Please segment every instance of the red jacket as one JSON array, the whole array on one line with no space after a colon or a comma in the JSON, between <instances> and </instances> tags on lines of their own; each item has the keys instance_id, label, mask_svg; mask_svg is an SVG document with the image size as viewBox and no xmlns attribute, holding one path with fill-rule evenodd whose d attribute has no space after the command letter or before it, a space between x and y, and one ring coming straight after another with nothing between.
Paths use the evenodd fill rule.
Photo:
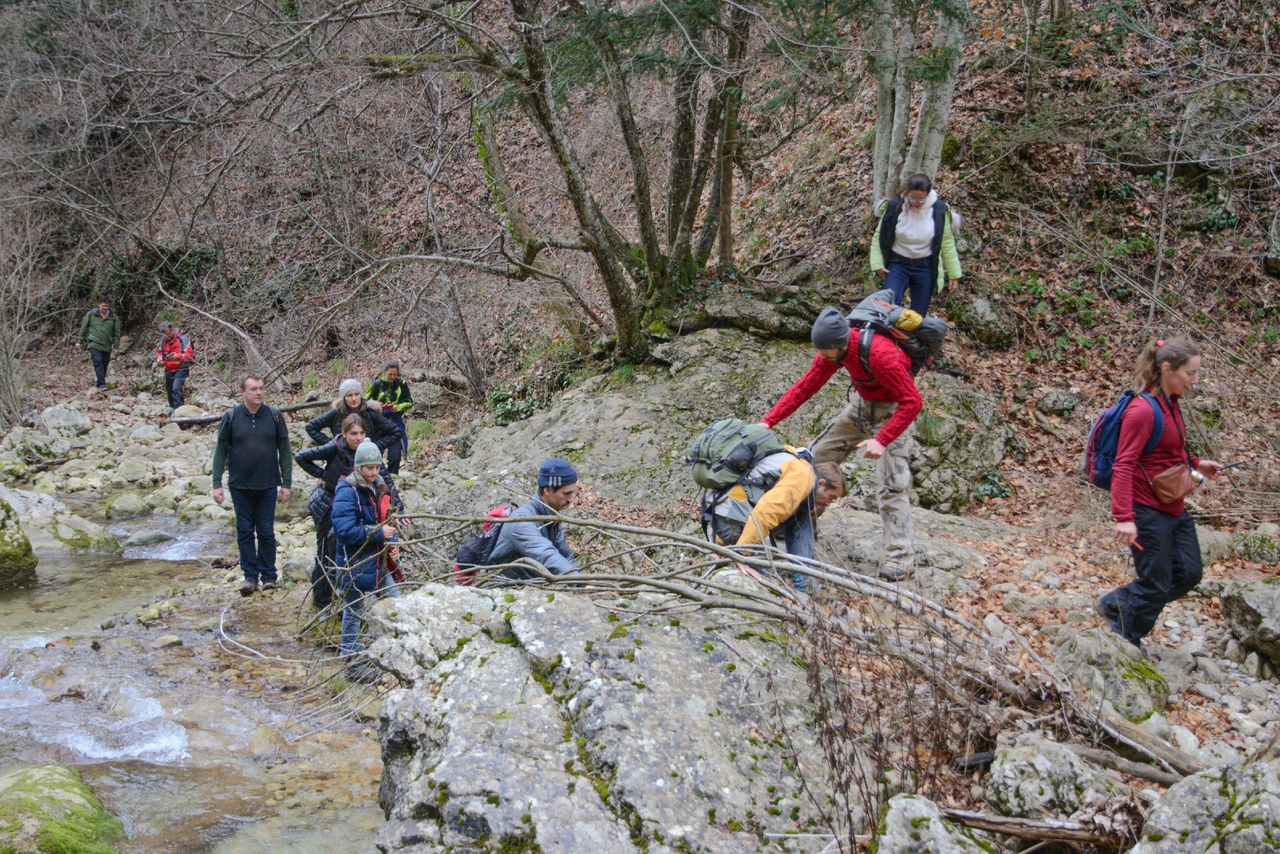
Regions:
<instances>
[{"instance_id":1,"label":"red jacket","mask_svg":"<svg viewBox=\"0 0 1280 854\"><path fill-rule=\"evenodd\" d=\"M1133 522L1135 518L1133 507L1138 504L1154 508L1178 517L1184 512L1184 500L1162 505L1156 498L1150 480L1163 471L1176 465L1189 463L1184 440L1185 427L1178 404L1178 396L1168 398L1154 389L1147 389L1161 405L1164 421L1163 430L1159 441L1149 454L1143 455L1142 451L1154 428L1154 417L1150 402L1138 396L1131 402L1122 417L1111 487L1113 519L1118 522ZM1192 458L1191 465L1198 466L1199 458Z\"/></svg>"},{"instance_id":2,"label":"red jacket","mask_svg":"<svg viewBox=\"0 0 1280 854\"><path fill-rule=\"evenodd\" d=\"M879 333L873 336L868 359L872 372L871 376L862 369L858 353L859 329L852 329L843 364L855 383L854 389L863 399L880 402L896 402L898 409L874 438L882 445L887 446L902 434L922 410L923 402L910 371L911 360L892 339ZM812 397L839 369L839 365L817 354L807 372L786 392L762 420L770 429L787 418Z\"/></svg>"},{"instance_id":3,"label":"red jacket","mask_svg":"<svg viewBox=\"0 0 1280 854\"><path fill-rule=\"evenodd\" d=\"M173 371L190 364L194 359L194 351L191 339L180 330L171 339L162 335L157 352L158 361L163 362L166 370Z\"/></svg>"}]
</instances>

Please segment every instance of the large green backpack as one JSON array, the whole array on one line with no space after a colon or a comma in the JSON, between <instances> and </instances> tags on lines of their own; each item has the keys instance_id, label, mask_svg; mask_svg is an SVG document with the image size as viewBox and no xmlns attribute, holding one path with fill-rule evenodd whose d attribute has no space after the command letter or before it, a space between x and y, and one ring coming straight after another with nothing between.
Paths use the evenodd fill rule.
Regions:
<instances>
[{"instance_id":1,"label":"large green backpack","mask_svg":"<svg viewBox=\"0 0 1280 854\"><path fill-rule=\"evenodd\" d=\"M686 451L685 462L692 467L693 478L703 489L720 490L733 485L763 457L785 450L783 443L770 429L759 423L749 423L737 418L727 418L712 423Z\"/></svg>"}]
</instances>

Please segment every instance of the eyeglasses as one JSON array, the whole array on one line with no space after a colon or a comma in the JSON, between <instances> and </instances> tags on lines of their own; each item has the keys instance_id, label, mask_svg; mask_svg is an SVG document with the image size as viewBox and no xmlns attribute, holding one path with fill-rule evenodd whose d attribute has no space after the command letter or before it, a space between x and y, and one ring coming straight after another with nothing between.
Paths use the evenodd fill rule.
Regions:
<instances>
[{"instance_id":1,"label":"eyeglasses","mask_svg":"<svg viewBox=\"0 0 1280 854\"><path fill-rule=\"evenodd\" d=\"M906 198L906 202L914 206L918 206L923 205L927 198L914 198L909 196Z\"/></svg>"}]
</instances>

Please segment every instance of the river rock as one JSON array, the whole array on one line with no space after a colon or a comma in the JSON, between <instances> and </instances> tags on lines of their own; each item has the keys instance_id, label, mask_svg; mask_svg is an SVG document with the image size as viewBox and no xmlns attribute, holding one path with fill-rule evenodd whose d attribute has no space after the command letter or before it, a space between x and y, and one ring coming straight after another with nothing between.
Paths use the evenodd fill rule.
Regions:
<instances>
[{"instance_id":1,"label":"river rock","mask_svg":"<svg viewBox=\"0 0 1280 854\"><path fill-rule=\"evenodd\" d=\"M150 509L144 500L136 494L125 493L116 496L109 500L105 509L105 514L108 518L115 519L131 518L147 514Z\"/></svg>"},{"instance_id":2,"label":"river rock","mask_svg":"<svg viewBox=\"0 0 1280 854\"><path fill-rule=\"evenodd\" d=\"M942 817L936 803L918 795L899 794L890 799L887 810L875 834L871 849L880 854L976 854L992 850L991 842L980 840L972 830L948 821Z\"/></svg>"},{"instance_id":3,"label":"river rock","mask_svg":"<svg viewBox=\"0 0 1280 854\"><path fill-rule=\"evenodd\" d=\"M1253 531L1237 532L1232 537L1232 551L1248 560L1269 566L1273 566L1280 562L1280 542L1276 538L1275 525L1261 525Z\"/></svg>"},{"instance_id":4,"label":"river rock","mask_svg":"<svg viewBox=\"0 0 1280 854\"><path fill-rule=\"evenodd\" d=\"M115 852L116 844L126 837L120 821L109 813L85 783L78 770L59 766L34 766L0 771L0 852Z\"/></svg>"},{"instance_id":5,"label":"river rock","mask_svg":"<svg viewBox=\"0 0 1280 854\"><path fill-rule=\"evenodd\" d=\"M1119 636L1100 628L1078 631L1063 627L1056 636L1057 648L1055 662L1059 670L1073 682L1084 687L1093 701L1110 703L1118 713L1134 723L1141 723L1153 714L1161 713L1168 701L1169 683L1152 663L1143 658L1137 648Z\"/></svg>"},{"instance_id":6,"label":"river rock","mask_svg":"<svg viewBox=\"0 0 1280 854\"><path fill-rule=\"evenodd\" d=\"M1220 599L1222 613L1233 635L1246 647L1257 651L1263 655L1275 666L1280 667L1280 584L1250 581L1237 581L1229 584L1222 593Z\"/></svg>"},{"instance_id":7,"label":"river rock","mask_svg":"<svg viewBox=\"0 0 1280 854\"><path fill-rule=\"evenodd\" d=\"M153 473L151 464L146 460L136 456L129 456L121 460L118 464L114 479L131 484L149 483L158 480Z\"/></svg>"},{"instance_id":8,"label":"river rock","mask_svg":"<svg viewBox=\"0 0 1280 854\"><path fill-rule=\"evenodd\" d=\"M1043 395L1036 405L1037 410L1046 415L1065 416L1074 411L1079 406L1079 397L1063 389L1051 389Z\"/></svg>"},{"instance_id":9,"label":"river rock","mask_svg":"<svg viewBox=\"0 0 1280 854\"><path fill-rule=\"evenodd\" d=\"M12 489L0 483L0 498L15 510L22 523L22 527L36 555L64 555L86 550L116 552L120 549L117 539L103 527L72 513L65 504L48 494Z\"/></svg>"},{"instance_id":10,"label":"river rock","mask_svg":"<svg viewBox=\"0 0 1280 854\"><path fill-rule=\"evenodd\" d=\"M1116 798L1131 798L1132 794L1118 776L1090 765L1064 746L1033 733L1014 734L1002 733L997 740L996 758L991 767L986 789L986 800L996 810L1006 816L1028 818L1058 817L1065 818L1075 815L1087 806L1091 812L1095 805Z\"/></svg>"},{"instance_id":11,"label":"river rock","mask_svg":"<svg viewBox=\"0 0 1280 854\"><path fill-rule=\"evenodd\" d=\"M149 546L173 540L173 535L163 531L153 531L141 530L135 532L129 536L123 544L124 548L136 548Z\"/></svg>"},{"instance_id":12,"label":"river rock","mask_svg":"<svg viewBox=\"0 0 1280 854\"><path fill-rule=\"evenodd\" d=\"M191 404L185 404L178 407L172 411L171 418L175 419L184 418L195 418L202 417L207 414L200 408ZM168 412L167 407L164 411Z\"/></svg>"},{"instance_id":13,"label":"river rock","mask_svg":"<svg viewBox=\"0 0 1280 854\"><path fill-rule=\"evenodd\" d=\"M38 562L28 538L22 527L18 513L9 502L0 497L0 588L32 577Z\"/></svg>"},{"instance_id":14,"label":"river rock","mask_svg":"<svg viewBox=\"0 0 1280 854\"><path fill-rule=\"evenodd\" d=\"M1224 854L1247 854L1276 850L1275 825L1280 812L1280 762L1258 762L1239 768L1223 767L1193 775L1170 787L1150 811L1139 842L1128 854L1182 854L1186 852L1220 852Z\"/></svg>"},{"instance_id":15,"label":"river rock","mask_svg":"<svg viewBox=\"0 0 1280 854\"><path fill-rule=\"evenodd\" d=\"M478 850L512 850L633 852L640 850L754 851L758 833L817 832L823 821L811 802L826 803L825 761L809 724L804 673L782 645L721 628L708 615L638 616L633 612L658 604L643 597L616 602L616 612L577 594L526 589L507 592L428 584L410 595L381 601L369 614L375 636L366 655L409 685L386 695L379 724L384 766L378 800L390 819L377 840L383 852L418 843L414 851Z\"/></svg>"},{"instance_id":16,"label":"river rock","mask_svg":"<svg viewBox=\"0 0 1280 854\"><path fill-rule=\"evenodd\" d=\"M94 426L92 420L82 413L74 409L59 404L45 409L40 416L40 422L50 433L61 433L67 435L78 435L86 433Z\"/></svg>"},{"instance_id":17,"label":"river rock","mask_svg":"<svg viewBox=\"0 0 1280 854\"><path fill-rule=\"evenodd\" d=\"M37 457L47 459L56 459L66 457L72 449L71 441L64 436L42 432L37 429L19 426L11 429L0 443L0 449L9 452L18 457Z\"/></svg>"}]
</instances>

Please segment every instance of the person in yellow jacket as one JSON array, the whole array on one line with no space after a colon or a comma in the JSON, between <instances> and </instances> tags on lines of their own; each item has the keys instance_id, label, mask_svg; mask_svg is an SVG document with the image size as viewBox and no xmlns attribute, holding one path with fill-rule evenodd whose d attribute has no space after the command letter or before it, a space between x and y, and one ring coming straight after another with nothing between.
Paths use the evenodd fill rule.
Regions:
<instances>
[{"instance_id":1,"label":"person in yellow jacket","mask_svg":"<svg viewBox=\"0 0 1280 854\"><path fill-rule=\"evenodd\" d=\"M717 514L723 512L735 527L739 519L743 525L734 545L745 547L760 545L781 536L788 554L807 560L813 559L815 539L815 523L818 512L846 494L848 481L836 463L811 464L792 448L764 458L740 482L729 490L717 508ZM807 592L809 578L799 573L792 573L793 586L800 592Z\"/></svg>"},{"instance_id":2,"label":"person in yellow jacket","mask_svg":"<svg viewBox=\"0 0 1280 854\"><path fill-rule=\"evenodd\" d=\"M880 217L870 246L869 263L872 271L884 280L884 287L894 293L895 303L900 303L905 292L910 288L910 308L923 317L927 314L933 293L942 291L946 280L954 287L963 274L954 237L961 218L940 199L927 175L916 173L907 179L898 195L887 200L880 209Z\"/></svg>"}]
</instances>

